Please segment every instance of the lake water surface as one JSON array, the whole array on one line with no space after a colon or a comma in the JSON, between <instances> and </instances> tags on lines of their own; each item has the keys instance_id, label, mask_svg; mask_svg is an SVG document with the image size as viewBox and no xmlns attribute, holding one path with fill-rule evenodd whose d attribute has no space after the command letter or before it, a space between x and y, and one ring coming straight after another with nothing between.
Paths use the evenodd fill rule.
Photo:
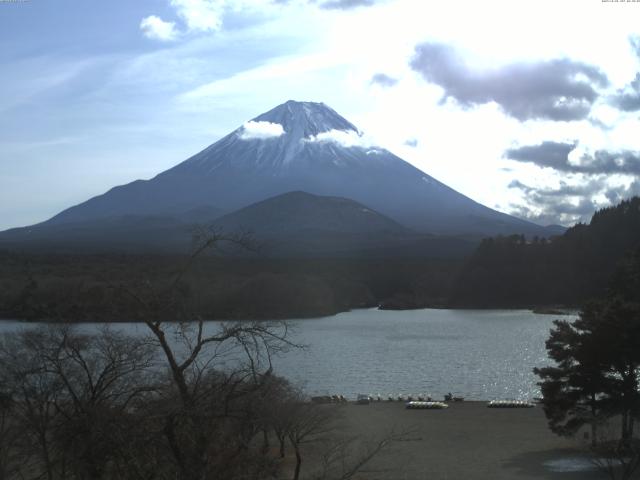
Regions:
<instances>
[{"instance_id":1,"label":"lake water surface","mask_svg":"<svg viewBox=\"0 0 640 480\"><path fill-rule=\"evenodd\" d=\"M309 346L303 350L294 350L275 360L276 372L290 379L311 395L324 394L342 394L350 398L359 393L390 395L427 393L438 399L448 392L471 399L487 400L501 398L531 399L540 395L532 369L549 363L545 348L545 341L556 316L535 314L525 310L440 310L382 311L375 309L363 309L315 319L294 320L294 341ZM132 333L145 332L145 326L138 324L115 324L120 328ZM0 321L0 332L14 330L26 324L17 322ZM97 324L84 324L83 329L95 329Z\"/></svg>"},{"instance_id":2,"label":"lake water surface","mask_svg":"<svg viewBox=\"0 0 640 480\"><path fill-rule=\"evenodd\" d=\"M545 348L545 342L555 316L535 314L524 310L479 311L465 310L439 310L383 311L373 309L354 311L320 319L298 321L297 337L310 346L307 352L292 352L277 361L277 369L312 393L341 393L352 396L358 393L366 393L387 395L427 393L440 398L449 391L470 399L518 398L529 399L540 395L532 369L549 363Z\"/></svg>"}]
</instances>

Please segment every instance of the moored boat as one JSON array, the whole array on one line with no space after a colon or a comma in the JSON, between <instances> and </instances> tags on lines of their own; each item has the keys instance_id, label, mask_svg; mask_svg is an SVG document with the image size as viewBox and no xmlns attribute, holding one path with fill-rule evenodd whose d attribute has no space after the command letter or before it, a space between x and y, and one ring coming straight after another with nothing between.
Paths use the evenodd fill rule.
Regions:
<instances>
[{"instance_id":1,"label":"moored boat","mask_svg":"<svg viewBox=\"0 0 640 480\"><path fill-rule=\"evenodd\" d=\"M532 408L536 405L533 403L528 401L518 400L491 400L487 405L488 408Z\"/></svg>"},{"instance_id":2,"label":"moored boat","mask_svg":"<svg viewBox=\"0 0 640 480\"><path fill-rule=\"evenodd\" d=\"M410 401L405 404L407 409L444 409L449 408L447 404L443 402L425 401Z\"/></svg>"}]
</instances>

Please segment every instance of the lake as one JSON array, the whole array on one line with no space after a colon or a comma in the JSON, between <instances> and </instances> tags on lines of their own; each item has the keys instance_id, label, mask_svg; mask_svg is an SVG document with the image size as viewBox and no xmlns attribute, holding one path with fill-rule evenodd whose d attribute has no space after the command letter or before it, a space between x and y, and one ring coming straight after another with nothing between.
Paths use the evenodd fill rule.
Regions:
<instances>
[{"instance_id":1,"label":"lake","mask_svg":"<svg viewBox=\"0 0 640 480\"><path fill-rule=\"evenodd\" d=\"M303 350L294 350L274 360L276 372L288 378L311 395L326 394L342 394L353 399L358 393L387 395L428 394L438 399L448 392L470 399L485 400L504 398L531 399L540 395L532 369L549 363L545 348L545 341L556 315L535 314L527 310L445 310L427 309L403 311L383 311L375 309L361 309L321 318L294 320L294 341L309 346ZM145 332L143 324L114 324L131 333ZM0 321L0 332L14 330L26 324L18 322ZM95 329L97 324L84 324L83 329Z\"/></svg>"}]
</instances>

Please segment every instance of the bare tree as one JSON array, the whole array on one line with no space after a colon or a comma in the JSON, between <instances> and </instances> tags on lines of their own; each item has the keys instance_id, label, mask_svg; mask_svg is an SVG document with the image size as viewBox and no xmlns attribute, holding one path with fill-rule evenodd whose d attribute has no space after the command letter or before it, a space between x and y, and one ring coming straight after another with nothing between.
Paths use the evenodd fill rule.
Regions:
<instances>
[{"instance_id":1,"label":"bare tree","mask_svg":"<svg viewBox=\"0 0 640 480\"><path fill-rule=\"evenodd\" d=\"M285 448L289 431L295 418L296 408L295 408L300 401L300 395L291 386L288 381L280 377L273 376L271 380L267 385L267 391L265 395L265 404L267 408L264 411L264 417L267 429L273 432L278 442L278 454L280 458L285 458Z\"/></svg>"},{"instance_id":2,"label":"bare tree","mask_svg":"<svg viewBox=\"0 0 640 480\"><path fill-rule=\"evenodd\" d=\"M0 363L3 367L3 384L10 385L14 401L10 420L21 427L22 437L16 447L24 453L31 476L49 478L83 478L96 479L108 477L108 469L119 462L119 454L122 450L122 429L126 427L129 409L140 396L149 391L146 381L153 354L152 347L144 339L134 338L105 329L97 335L82 335L65 326L27 330L4 337L0 350Z\"/></svg>"},{"instance_id":3,"label":"bare tree","mask_svg":"<svg viewBox=\"0 0 640 480\"><path fill-rule=\"evenodd\" d=\"M183 322L171 324L149 320L145 322L157 340L168 365L170 383L165 387L164 432L170 452L175 462L180 478L189 479L205 478L208 471L217 468L224 457L238 453L219 450L222 438L232 422L237 427L249 427L249 435L239 435L236 428L235 435L239 450L245 449L257 431L258 422L247 408L249 404L241 400L251 398L252 394L262 388L272 371L271 356L288 344L286 324L268 323L221 323L216 325L213 331L206 331L205 322L200 317L193 323Z\"/></svg>"},{"instance_id":4,"label":"bare tree","mask_svg":"<svg viewBox=\"0 0 640 480\"><path fill-rule=\"evenodd\" d=\"M300 401L290 404L289 423L287 427L287 436L294 451L296 460L293 480L298 480L300 475L303 460L302 453L302 446L307 443L316 442L323 438L334 428L333 423L335 416L335 406L331 405L320 405L307 402Z\"/></svg>"},{"instance_id":5,"label":"bare tree","mask_svg":"<svg viewBox=\"0 0 640 480\"><path fill-rule=\"evenodd\" d=\"M318 473L314 475L313 480L348 480L354 477L359 473L377 456L394 442L414 440L414 430L406 430L400 431L392 430L379 438L365 441L357 437L332 438L323 451L320 463L321 467Z\"/></svg>"},{"instance_id":6,"label":"bare tree","mask_svg":"<svg viewBox=\"0 0 640 480\"><path fill-rule=\"evenodd\" d=\"M598 441L591 447L592 459L593 464L600 470L606 474L612 480L628 480L632 478L634 474L640 466L640 440L636 437L621 442L619 434L609 421L600 425L598 432Z\"/></svg>"},{"instance_id":7,"label":"bare tree","mask_svg":"<svg viewBox=\"0 0 640 480\"><path fill-rule=\"evenodd\" d=\"M19 431L16 424L11 417L14 403L11 393L5 392L5 388L0 388L0 480L5 480L11 478L13 474L19 470L18 464L17 452L15 448L15 443L19 435Z\"/></svg>"},{"instance_id":8,"label":"bare tree","mask_svg":"<svg viewBox=\"0 0 640 480\"><path fill-rule=\"evenodd\" d=\"M250 407L254 392L260 391L271 377L273 356L294 345L288 340L288 325L284 322L230 322L206 323L190 304L184 279L198 257L210 250L230 245L234 248L254 248L248 235L226 235L216 231L205 231L196 237L197 245L194 252L172 281L161 290L147 284L136 290L128 289L124 292L138 304L139 318L149 329L161 352L167 367L169 381L164 390L161 407L157 407L163 414L163 432L169 452L174 462L177 478L192 480L205 478L215 471L218 478L223 478L223 469L231 466L230 460L246 454L248 445L260 429L255 413ZM167 320L167 312L175 316L172 322Z\"/></svg>"},{"instance_id":9,"label":"bare tree","mask_svg":"<svg viewBox=\"0 0 640 480\"><path fill-rule=\"evenodd\" d=\"M13 401L10 420L18 424L22 434L13 447L19 449L23 458L23 472L26 467L39 478L46 478L50 480L57 478L63 473L62 456L54 444L51 433L58 424L59 415L55 405L62 392L62 383L52 374L48 373L40 352L45 332L24 331L19 333L4 336L0 348L0 359L2 382L11 394Z\"/></svg>"},{"instance_id":10,"label":"bare tree","mask_svg":"<svg viewBox=\"0 0 640 480\"><path fill-rule=\"evenodd\" d=\"M46 365L62 381L64 398L55 405L62 416L63 422L56 432L56 440L68 454L69 464L78 478L103 478L109 465L119 461L116 454L121 448L119 430L129 430L127 411L136 401L153 389L149 371L153 357L153 348L146 339L131 337L105 329L99 335L91 336L72 334L64 329L54 331L53 348L44 352Z\"/></svg>"},{"instance_id":11,"label":"bare tree","mask_svg":"<svg viewBox=\"0 0 640 480\"><path fill-rule=\"evenodd\" d=\"M191 298L185 277L199 256L226 243L235 248L251 247L246 236L226 236L216 232L205 232L193 254L170 282L158 286L148 282L134 287L117 286L117 290L137 306L138 318L146 327L147 336L127 336L105 327L96 335L85 335L68 326L33 329L4 336L0 342L0 395L0 427L0 480L11 465L7 452L20 454L17 476L27 478L102 480L109 478L181 480L272 478L276 476L288 440L296 456L295 479L299 480L303 459L303 446L329 437L337 407L312 405L285 380L273 375L273 357L297 345L291 342L287 322L205 322ZM383 441L360 455L345 454L339 479L349 479L387 443ZM271 433L278 439L280 456L268 454ZM325 456L328 465L334 465L337 453L334 444ZM19 432L6 450L8 430Z\"/></svg>"}]
</instances>

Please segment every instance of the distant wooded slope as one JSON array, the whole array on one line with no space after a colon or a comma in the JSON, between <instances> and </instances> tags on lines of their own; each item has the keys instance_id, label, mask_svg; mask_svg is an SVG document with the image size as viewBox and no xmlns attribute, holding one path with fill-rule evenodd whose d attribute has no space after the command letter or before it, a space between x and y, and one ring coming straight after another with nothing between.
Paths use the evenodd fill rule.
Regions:
<instances>
[{"instance_id":1,"label":"distant wooded slope","mask_svg":"<svg viewBox=\"0 0 640 480\"><path fill-rule=\"evenodd\" d=\"M552 240L540 239L527 240L521 236L511 236L485 239L464 266L454 285L451 302L454 306L494 307L512 307L554 305L580 305L589 298L603 294L619 264L640 245L640 198L636 197L596 212L588 225L578 224Z\"/></svg>"}]
</instances>

